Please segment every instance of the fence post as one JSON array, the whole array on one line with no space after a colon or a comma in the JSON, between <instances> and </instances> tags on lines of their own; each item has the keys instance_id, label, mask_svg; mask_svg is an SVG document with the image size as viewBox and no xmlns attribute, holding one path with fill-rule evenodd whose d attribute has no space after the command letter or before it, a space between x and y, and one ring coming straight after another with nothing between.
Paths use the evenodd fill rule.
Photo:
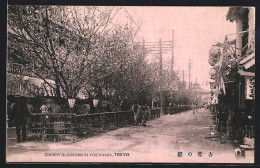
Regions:
<instances>
[{"instance_id":1,"label":"fence post","mask_svg":"<svg viewBox=\"0 0 260 168\"><path fill-rule=\"evenodd\" d=\"M130 125L133 125L134 123L134 113L131 111L129 111L130 121Z\"/></svg>"},{"instance_id":2,"label":"fence post","mask_svg":"<svg viewBox=\"0 0 260 168\"><path fill-rule=\"evenodd\" d=\"M102 121L101 125L101 129L102 131L105 130L105 115L107 114L103 113L102 116L102 118L101 123Z\"/></svg>"},{"instance_id":3,"label":"fence post","mask_svg":"<svg viewBox=\"0 0 260 168\"><path fill-rule=\"evenodd\" d=\"M119 112L116 112L116 118L117 130L119 127L119 121L118 116L119 118Z\"/></svg>"},{"instance_id":4,"label":"fence post","mask_svg":"<svg viewBox=\"0 0 260 168\"><path fill-rule=\"evenodd\" d=\"M70 127L70 134L72 142L74 142L74 129L73 120L73 116L71 115L69 115Z\"/></svg>"},{"instance_id":5,"label":"fence post","mask_svg":"<svg viewBox=\"0 0 260 168\"><path fill-rule=\"evenodd\" d=\"M41 116L42 121L41 119L42 127L42 141L47 141L46 130L45 126L46 128L46 116L48 115L45 115Z\"/></svg>"}]
</instances>

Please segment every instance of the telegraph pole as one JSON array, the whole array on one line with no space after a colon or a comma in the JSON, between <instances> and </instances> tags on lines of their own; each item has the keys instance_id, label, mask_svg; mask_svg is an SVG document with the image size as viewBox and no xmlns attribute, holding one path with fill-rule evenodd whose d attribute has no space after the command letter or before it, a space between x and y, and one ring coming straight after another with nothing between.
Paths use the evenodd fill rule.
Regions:
<instances>
[{"instance_id":1,"label":"telegraph pole","mask_svg":"<svg viewBox=\"0 0 260 168\"><path fill-rule=\"evenodd\" d=\"M174 30L172 30L172 52L171 65L171 70L173 73L173 69L174 57Z\"/></svg>"},{"instance_id":2,"label":"telegraph pole","mask_svg":"<svg viewBox=\"0 0 260 168\"><path fill-rule=\"evenodd\" d=\"M163 41L160 39L159 38L159 43L157 42L145 42L143 39L143 43L141 42L138 44L143 48L144 56L146 53L146 51L152 53L156 54L157 56L159 53L159 85L160 103L160 115L163 115L163 106L164 102L163 98L162 75L162 69L163 71L162 62L162 55L163 53L167 53L168 51L172 51L171 69L172 73L173 71L173 57L174 59L173 50L173 46L174 42L172 41Z\"/></svg>"},{"instance_id":3,"label":"telegraph pole","mask_svg":"<svg viewBox=\"0 0 260 168\"><path fill-rule=\"evenodd\" d=\"M191 73L191 66L190 57L189 60L188 66L189 70L189 90L191 87L190 77Z\"/></svg>"},{"instance_id":4,"label":"telegraph pole","mask_svg":"<svg viewBox=\"0 0 260 168\"><path fill-rule=\"evenodd\" d=\"M143 38L143 59L145 56L145 40Z\"/></svg>"},{"instance_id":5,"label":"telegraph pole","mask_svg":"<svg viewBox=\"0 0 260 168\"><path fill-rule=\"evenodd\" d=\"M160 114L162 117L163 113L163 98L162 83L162 43L160 38L159 40L159 63L160 67L159 71L160 85L159 83L160 87Z\"/></svg>"},{"instance_id":6,"label":"telegraph pole","mask_svg":"<svg viewBox=\"0 0 260 168\"><path fill-rule=\"evenodd\" d=\"M183 85L184 83L184 69L183 71Z\"/></svg>"}]
</instances>

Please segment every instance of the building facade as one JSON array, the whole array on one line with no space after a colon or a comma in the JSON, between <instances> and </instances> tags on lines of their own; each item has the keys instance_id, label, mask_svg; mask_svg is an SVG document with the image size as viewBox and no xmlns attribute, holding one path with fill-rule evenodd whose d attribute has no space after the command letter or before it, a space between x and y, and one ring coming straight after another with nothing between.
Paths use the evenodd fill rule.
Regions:
<instances>
[{"instance_id":1,"label":"building facade","mask_svg":"<svg viewBox=\"0 0 260 168\"><path fill-rule=\"evenodd\" d=\"M213 81L211 83L211 99L216 101L211 103L216 105L217 123L219 131L225 133L227 138L234 140L242 144L244 138L254 138L254 127L255 105L255 99L254 95L255 85L255 15L255 8L251 7L230 7L226 17L227 20L231 22L236 22L237 31L232 34L226 35L223 43L214 45L210 52L209 62L212 67L210 73L210 77Z\"/></svg>"}]
</instances>

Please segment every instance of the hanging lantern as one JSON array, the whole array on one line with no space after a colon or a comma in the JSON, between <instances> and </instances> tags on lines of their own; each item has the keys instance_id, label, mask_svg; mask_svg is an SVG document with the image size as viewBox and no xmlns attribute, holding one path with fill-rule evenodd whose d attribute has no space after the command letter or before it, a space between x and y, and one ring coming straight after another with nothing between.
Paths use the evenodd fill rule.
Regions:
<instances>
[{"instance_id":1,"label":"hanging lantern","mask_svg":"<svg viewBox=\"0 0 260 168\"><path fill-rule=\"evenodd\" d=\"M213 75L210 75L210 79L216 80L215 79L216 77L214 73Z\"/></svg>"},{"instance_id":2,"label":"hanging lantern","mask_svg":"<svg viewBox=\"0 0 260 168\"><path fill-rule=\"evenodd\" d=\"M73 98L69 98L68 100L70 108L73 108L75 104L75 100L77 99Z\"/></svg>"},{"instance_id":3,"label":"hanging lantern","mask_svg":"<svg viewBox=\"0 0 260 168\"><path fill-rule=\"evenodd\" d=\"M96 107L97 107L98 101L100 100L96 99L93 99L93 106Z\"/></svg>"},{"instance_id":4,"label":"hanging lantern","mask_svg":"<svg viewBox=\"0 0 260 168\"><path fill-rule=\"evenodd\" d=\"M214 68L210 68L209 73L209 75L214 75L216 73L216 69Z\"/></svg>"},{"instance_id":5,"label":"hanging lantern","mask_svg":"<svg viewBox=\"0 0 260 168\"><path fill-rule=\"evenodd\" d=\"M210 82L210 89L215 89L215 82Z\"/></svg>"},{"instance_id":6,"label":"hanging lantern","mask_svg":"<svg viewBox=\"0 0 260 168\"><path fill-rule=\"evenodd\" d=\"M221 53L220 47L216 46L212 46L210 49L209 53L209 57L208 61L211 66L217 65L215 64L219 61Z\"/></svg>"},{"instance_id":7,"label":"hanging lantern","mask_svg":"<svg viewBox=\"0 0 260 168\"><path fill-rule=\"evenodd\" d=\"M89 94L86 94L85 97L85 99L88 99L89 98Z\"/></svg>"},{"instance_id":8,"label":"hanging lantern","mask_svg":"<svg viewBox=\"0 0 260 168\"><path fill-rule=\"evenodd\" d=\"M213 69L212 67L209 71L210 79L213 79L214 80L216 76L216 71L215 66Z\"/></svg>"}]
</instances>

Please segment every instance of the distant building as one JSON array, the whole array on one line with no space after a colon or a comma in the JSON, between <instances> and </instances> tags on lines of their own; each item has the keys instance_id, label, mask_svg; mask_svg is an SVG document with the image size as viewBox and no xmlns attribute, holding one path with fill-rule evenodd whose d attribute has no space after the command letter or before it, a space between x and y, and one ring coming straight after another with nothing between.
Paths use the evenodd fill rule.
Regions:
<instances>
[{"instance_id":1,"label":"distant building","mask_svg":"<svg viewBox=\"0 0 260 168\"><path fill-rule=\"evenodd\" d=\"M197 83L197 80L196 82L192 84L192 88L191 88L194 93L195 91L195 95L198 99L200 101L199 104L203 104L207 102L208 100L209 95L209 91L205 90L206 89L201 88L199 83Z\"/></svg>"}]
</instances>

